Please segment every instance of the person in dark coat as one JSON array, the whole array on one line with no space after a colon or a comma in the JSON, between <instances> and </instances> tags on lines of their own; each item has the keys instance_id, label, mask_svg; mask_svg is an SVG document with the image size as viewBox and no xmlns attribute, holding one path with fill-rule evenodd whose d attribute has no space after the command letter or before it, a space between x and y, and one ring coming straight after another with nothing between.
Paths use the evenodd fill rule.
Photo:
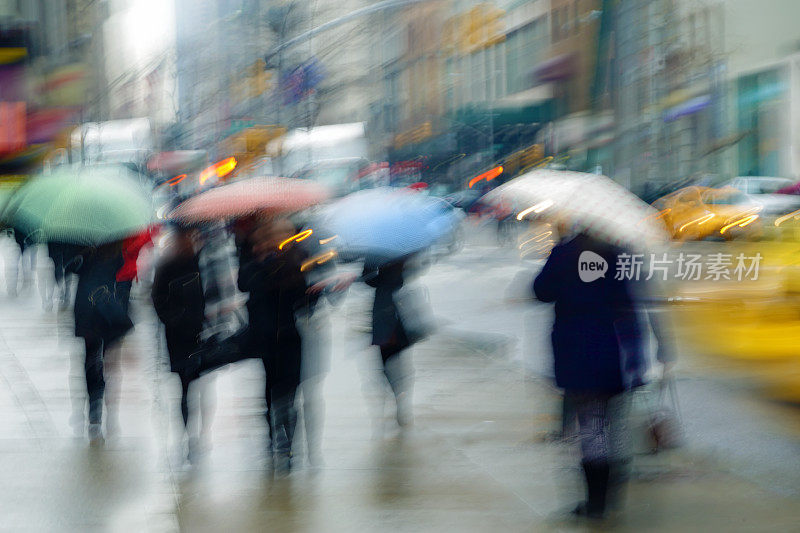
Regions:
<instances>
[{"instance_id":1,"label":"person in dark coat","mask_svg":"<svg viewBox=\"0 0 800 533\"><path fill-rule=\"evenodd\" d=\"M277 219L256 225L240 248L240 263L238 275L238 289L248 294L247 304L249 336L248 351L257 353L261 356L266 373L265 398L267 405L267 420L270 431L270 449L280 469L287 470L291 467L292 445L296 421L295 396L301 379L302 351L302 340L296 324L296 314L302 308L308 306L312 299L306 292L308 287L300 266L307 257L299 247L284 242L297 231L289 219Z\"/></svg>"},{"instance_id":2,"label":"person in dark coat","mask_svg":"<svg viewBox=\"0 0 800 533\"><path fill-rule=\"evenodd\" d=\"M407 361L401 356L402 352L412 344L403 323L395 298L397 293L404 286L405 257L391 262L377 265L368 259L365 263L362 279L375 290L372 312L372 344L379 347L383 373L393 393L396 404L396 419L400 426L410 425L412 418L410 405L411 383L412 377Z\"/></svg>"},{"instance_id":3,"label":"person in dark coat","mask_svg":"<svg viewBox=\"0 0 800 533\"><path fill-rule=\"evenodd\" d=\"M84 338L85 348L85 361L84 366L89 405L89 435L93 442L102 439L101 427L105 386L103 367L105 351L131 326L119 326L128 317L113 317L115 323L111 324L110 307L103 307L103 302L111 301L112 307L116 273L123 262L120 243L112 243L84 252L81 264L77 270L78 278L74 308L75 336Z\"/></svg>"},{"instance_id":4,"label":"person in dark coat","mask_svg":"<svg viewBox=\"0 0 800 533\"><path fill-rule=\"evenodd\" d=\"M366 258L361 276L347 274L334 276L323 280L310 287L309 291L317 295L323 291L338 292L345 291L354 281L362 281L375 289L372 311L372 333L371 344L379 347L383 373L395 398L397 425L406 426L412 424L411 397L413 370L409 362L401 354L418 339L409 333L403 321L397 302L397 293L403 288L410 256L405 256L387 262L375 257Z\"/></svg>"},{"instance_id":5,"label":"person in dark coat","mask_svg":"<svg viewBox=\"0 0 800 533\"><path fill-rule=\"evenodd\" d=\"M183 228L176 228L169 250L156 267L151 295L156 313L163 324L171 371L177 374L181 383L181 412L185 430L188 428L189 416L188 398L191 384L198 377L199 363L191 357L200 348L200 336L202 332L205 318L205 301L198 255L195 248L195 231ZM189 437L189 459L196 451L196 439Z\"/></svg>"},{"instance_id":6,"label":"person in dark coat","mask_svg":"<svg viewBox=\"0 0 800 533\"><path fill-rule=\"evenodd\" d=\"M625 252L582 233L556 244L533 284L533 294L541 301L555 303L555 319L552 334L556 386L562 388L577 414L583 466L587 487L587 500L576 508L576 513L593 517L602 517L606 511L609 487L620 481L621 474L616 466L622 463L622 432L617 431L625 416L625 392L643 383L644 367L640 328L629 281L614 274L618 255ZM603 276L599 276L604 261L608 269Z\"/></svg>"}]
</instances>

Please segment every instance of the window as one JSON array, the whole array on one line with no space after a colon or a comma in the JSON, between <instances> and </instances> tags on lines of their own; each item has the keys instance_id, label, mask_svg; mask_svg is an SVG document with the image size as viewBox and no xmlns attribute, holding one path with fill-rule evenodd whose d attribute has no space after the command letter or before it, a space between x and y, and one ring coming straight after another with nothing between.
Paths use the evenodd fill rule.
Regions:
<instances>
[{"instance_id":1,"label":"window","mask_svg":"<svg viewBox=\"0 0 800 533\"><path fill-rule=\"evenodd\" d=\"M504 43L500 43L493 47L494 55L494 72L491 73L495 84L495 98L501 98L505 96L505 87L504 85L506 72Z\"/></svg>"},{"instance_id":2,"label":"window","mask_svg":"<svg viewBox=\"0 0 800 533\"><path fill-rule=\"evenodd\" d=\"M484 51L480 51L471 55L472 66L471 71L471 77L472 93L471 97L473 102L480 102L485 100L484 90L485 82L485 69L484 60L485 58Z\"/></svg>"},{"instance_id":3,"label":"window","mask_svg":"<svg viewBox=\"0 0 800 533\"><path fill-rule=\"evenodd\" d=\"M517 84L519 49L521 38L520 32L518 31L512 34L508 37L505 45L506 51L506 91L508 95L517 92Z\"/></svg>"},{"instance_id":4,"label":"window","mask_svg":"<svg viewBox=\"0 0 800 533\"><path fill-rule=\"evenodd\" d=\"M562 21L563 27L561 28L561 32L562 38L568 37L570 34L572 25L570 19L569 6L565 5L562 9Z\"/></svg>"},{"instance_id":5,"label":"window","mask_svg":"<svg viewBox=\"0 0 800 533\"><path fill-rule=\"evenodd\" d=\"M553 43L554 42L558 41L560 38L560 10L552 10L552 28L551 30Z\"/></svg>"}]
</instances>

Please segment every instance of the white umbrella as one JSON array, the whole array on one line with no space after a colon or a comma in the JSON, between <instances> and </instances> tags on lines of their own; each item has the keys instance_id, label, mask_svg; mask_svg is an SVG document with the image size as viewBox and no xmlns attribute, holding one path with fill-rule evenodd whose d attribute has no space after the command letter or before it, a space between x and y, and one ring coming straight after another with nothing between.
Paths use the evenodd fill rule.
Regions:
<instances>
[{"instance_id":1,"label":"white umbrella","mask_svg":"<svg viewBox=\"0 0 800 533\"><path fill-rule=\"evenodd\" d=\"M626 189L603 175L551 170L535 170L512 180L488 193L484 198L486 202L498 205L503 204L511 208L520 220L527 218L564 218L577 229L614 244L640 248L645 248L667 241L668 237L664 225L658 217L658 212Z\"/></svg>"}]
</instances>

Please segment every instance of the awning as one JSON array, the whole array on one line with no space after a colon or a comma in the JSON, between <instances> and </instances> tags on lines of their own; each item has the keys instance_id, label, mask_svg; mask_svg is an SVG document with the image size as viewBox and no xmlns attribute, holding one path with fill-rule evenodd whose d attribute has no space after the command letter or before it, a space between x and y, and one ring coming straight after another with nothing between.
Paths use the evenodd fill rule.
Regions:
<instances>
[{"instance_id":1,"label":"awning","mask_svg":"<svg viewBox=\"0 0 800 533\"><path fill-rule=\"evenodd\" d=\"M425 156L431 158L435 158L450 157L456 148L456 140L453 132L448 132L443 134L427 139L419 143L408 144L396 149L390 150L389 158L391 162L413 159L420 156Z\"/></svg>"},{"instance_id":2,"label":"awning","mask_svg":"<svg viewBox=\"0 0 800 533\"><path fill-rule=\"evenodd\" d=\"M506 107L521 107L540 104L552 98L554 93L552 84L547 83L522 91L509 95L496 101L496 105L501 108Z\"/></svg>"},{"instance_id":3,"label":"awning","mask_svg":"<svg viewBox=\"0 0 800 533\"><path fill-rule=\"evenodd\" d=\"M552 98L533 104L519 106L507 105L501 100L494 106L489 106L485 104L467 106L457 111L450 116L455 126L459 123L472 126L479 125L486 125L490 116L494 127L506 125L523 124L533 124L546 122L552 120L553 114Z\"/></svg>"}]
</instances>

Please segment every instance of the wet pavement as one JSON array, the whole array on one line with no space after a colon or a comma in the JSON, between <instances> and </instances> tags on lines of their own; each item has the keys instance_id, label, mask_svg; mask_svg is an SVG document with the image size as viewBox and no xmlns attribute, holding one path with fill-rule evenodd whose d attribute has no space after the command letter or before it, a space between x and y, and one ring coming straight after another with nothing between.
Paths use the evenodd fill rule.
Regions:
<instances>
[{"instance_id":1,"label":"wet pavement","mask_svg":"<svg viewBox=\"0 0 800 533\"><path fill-rule=\"evenodd\" d=\"M480 241L433 265L423 278L441 325L436 335L412 349L415 372L414 426L400 431L377 380L377 354L368 347L364 326L370 291L355 286L332 318L333 339L330 368L323 385L322 464L310 466L300 445L295 467L288 477L274 477L264 458L263 371L258 361L245 361L219 372L205 387L213 393L213 419L200 464L190 469L182 462L178 381L166 372L153 316L142 293L133 303L138 325L117 354L120 379L108 378L119 426L101 447L89 447L77 412L82 400L81 345L71 336L71 312L44 311L36 289L23 290L18 298L0 298L0 531L581 531L590 527L563 514L582 496L575 451L570 445L548 442L543 436L558 426L559 397L549 384L547 338L551 310L546 305L508 300L524 286L525 275L511 285L521 268L536 269L535 263L520 264L513 252ZM637 455L625 513L597 527L625 531L716 531L796 530L800 522L799 413L795 408L767 402L741 380L718 376L682 353L678 382L688 441L683 449L653 456Z\"/></svg>"}]
</instances>

